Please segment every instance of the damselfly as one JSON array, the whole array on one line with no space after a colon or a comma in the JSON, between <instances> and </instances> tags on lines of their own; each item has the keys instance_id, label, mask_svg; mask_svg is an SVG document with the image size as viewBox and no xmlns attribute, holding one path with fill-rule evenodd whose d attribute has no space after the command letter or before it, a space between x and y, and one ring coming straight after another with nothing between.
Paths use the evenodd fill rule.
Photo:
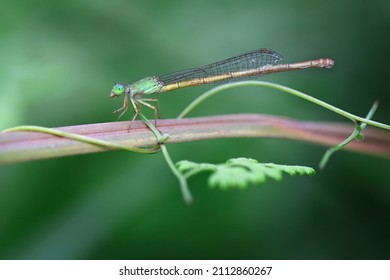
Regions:
<instances>
[{"instance_id":1,"label":"damselfly","mask_svg":"<svg viewBox=\"0 0 390 280\"><path fill-rule=\"evenodd\" d=\"M119 115L118 119L122 117L129 107L129 100L135 110L135 114L132 120L136 118L139 113L142 106L146 106L154 110L154 116L157 120L158 106L151 105L149 102L154 102L158 105L157 99L146 97L154 94L186 87L206 84L225 83L242 80L248 80L260 75L279 72L309 68L331 68L334 64L334 60L327 58L288 64L283 63L283 57L278 53L268 49L259 49L201 67L176 72L169 74L158 76L151 76L127 85L116 83L111 92L111 98L117 98L124 93L124 102L122 107L112 113L123 112Z\"/></svg>"}]
</instances>

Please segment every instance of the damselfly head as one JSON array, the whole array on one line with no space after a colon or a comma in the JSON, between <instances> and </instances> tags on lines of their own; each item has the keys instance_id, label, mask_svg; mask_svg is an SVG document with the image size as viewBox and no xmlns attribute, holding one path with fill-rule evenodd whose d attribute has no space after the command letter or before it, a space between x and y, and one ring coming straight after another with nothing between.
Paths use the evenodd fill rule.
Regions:
<instances>
[{"instance_id":1,"label":"damselfly head","mask_svg":"<svg viewBox=\"0 0 390 280\"><path fill-rule=\"evenodd\" d=\"M115 98L116 98L123 94L125 90L125 88L122 84L118 83L116 83L111 91L110 97Z\"/></svg>"}]
</instances>

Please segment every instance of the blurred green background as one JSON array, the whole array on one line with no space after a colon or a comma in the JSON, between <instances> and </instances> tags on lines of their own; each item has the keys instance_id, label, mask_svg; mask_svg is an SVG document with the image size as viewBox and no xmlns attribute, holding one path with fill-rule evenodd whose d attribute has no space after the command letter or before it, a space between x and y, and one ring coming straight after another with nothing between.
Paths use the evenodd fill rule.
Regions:
<instances>
[{"instance_id":1,"label":"blurred green background","mask_svg":"<svg viewBox=\"0 0 390 280\"><path fill-rule=\"evenodd\" d=\"M314 177L287 177L280 183L271 182L245 190L221 191L207 188L205 174L194 178L189 181L195 200L193 207L184 206L178 184L160 154L149 156L117 151L0 166L0 259L356 259L390 258L390 163L388 159L341 151L335 155L326 169ZM81 0L59 1L2 0L0 15L0 129L25 124L53 127L115 121L112 111L122 106L122 101L108 98L114 82L131 82L145 77L203 65L251 50L266 47L280 52L288 63L329 56L337 62L333 70L314 69L270 75L263 79L298 89L357 115L365 115L374 101L381 101L375 120L390 123L388 83L390 12L390 2L386 0L366 1L339 0L321 1L178 1ZM232 157L251 157L263 162L317 166L326 148L305 143L284 140L262 139L224 139L171 145L169 149L175 161L186 159L201 162L220 163ZM234 113L261 113L287 116L304 120L347 121L321 108L280 92L257 88L240 88L215 96L193 112L191 116L201 116ZM203 86L174 91L158 96L163 118L174 118L189 102L211 87Z\"/></svg>"}]
</instances>

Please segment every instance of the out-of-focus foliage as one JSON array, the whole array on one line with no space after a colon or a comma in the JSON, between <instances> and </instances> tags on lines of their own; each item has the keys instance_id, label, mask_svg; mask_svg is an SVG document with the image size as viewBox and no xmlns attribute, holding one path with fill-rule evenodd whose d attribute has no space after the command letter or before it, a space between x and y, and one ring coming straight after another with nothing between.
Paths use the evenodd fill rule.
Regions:
<instances>
[{"instance_id":1,"label":"out-of-focus foliage","mask_svg":"<svg viewBox=\"0 0 390 280\"><path fill-rule=\"evenodd\" d=\"M191 207L184 206L176 180L160 154L149 156L118 151L112 152L0 166L0 259L210 259L214 258L233 259L390 258L390 160L345 152L335 154L324 171L313 177L287 177L280 183L272 182L245 190L222 191L207 188L204 176L196 176L189 182L196 203ZM115 81L127 83L149 76L199 66L251 50L266 47L280 52L288 62L327 57L335 59L335 67L329 70L313 69L270 75L264 78L305 92L353 113L364 117L374 100L380 99L380 106L374 120L390 123L388 84L390 9L388 1L286 1L132 1L128 0L98 1L87 0L53 1L4 0L0 10L0 128L28 124L53 127L116 120L111 112L120 107L122 101L109 99L109 93ZM260 139L226 139L172 145L168 147L175 162L184 159L199 162L221 162L234 157L251 157L263 162L275 162L294 165L316 166L326 148L284 140ZM214 97L193 112L197 116L244 112L283 115L306 120L345 121L338 116L291 96L258 87L232 90ZM173 118L191 101L210 87L204 86L169 92L159 96L162 117Z\"/></svg>"}]
</instances>

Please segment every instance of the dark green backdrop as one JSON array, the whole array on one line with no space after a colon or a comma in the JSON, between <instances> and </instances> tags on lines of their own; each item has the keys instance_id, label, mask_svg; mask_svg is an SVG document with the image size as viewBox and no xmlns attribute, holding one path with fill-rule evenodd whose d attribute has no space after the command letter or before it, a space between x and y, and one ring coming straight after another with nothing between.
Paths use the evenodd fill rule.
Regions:
<instances>
[{"instance_id":1,"label":"dark green backdrop","mask_svg":"<svg viewBox=\"0 0 390 280\"><path fill-rule=\"evenodd\" d=\"M196 203L191 207L185 207L177 183L160 154L149 156L118 151L0 166L0 259L298 259L365 259L390 258L390 163L388 159L344 152L335 155L326 170L313 177L287 177L280 183L271 182L242 191L220 191L206 187L206 176L199 176L189 181ZM120 107L122 101L109 99L109 93L114 82L129 82L148 76L198 66L254 49L265 47L277 50L290 62L323 57L333 58L336 63L333 70L314 69L271 75L263 79L298 89L357 115L365 115L375 99L381 102L375 120L390 123L388 78L389 54L390 7L388 0L364 1L257 1L134 1L124 0L102 1L91 0L49 1L2 1L0 12L0 128L29 124L52 127L114 121L111 111ZM263 162L316 166L326 148L300 142L266 139L227 139L179 144L168 146L173 158L218 163L232 157L251 157ZM256 88L232 90L214 97L195 111L191 116L199 116L246 112L288 116L304 120L346 121L338 116L314 105L279 92ZM210 87L196 87L159 95L163 118L173 118L191 101Z\"/></svg>"}]
</instances>

